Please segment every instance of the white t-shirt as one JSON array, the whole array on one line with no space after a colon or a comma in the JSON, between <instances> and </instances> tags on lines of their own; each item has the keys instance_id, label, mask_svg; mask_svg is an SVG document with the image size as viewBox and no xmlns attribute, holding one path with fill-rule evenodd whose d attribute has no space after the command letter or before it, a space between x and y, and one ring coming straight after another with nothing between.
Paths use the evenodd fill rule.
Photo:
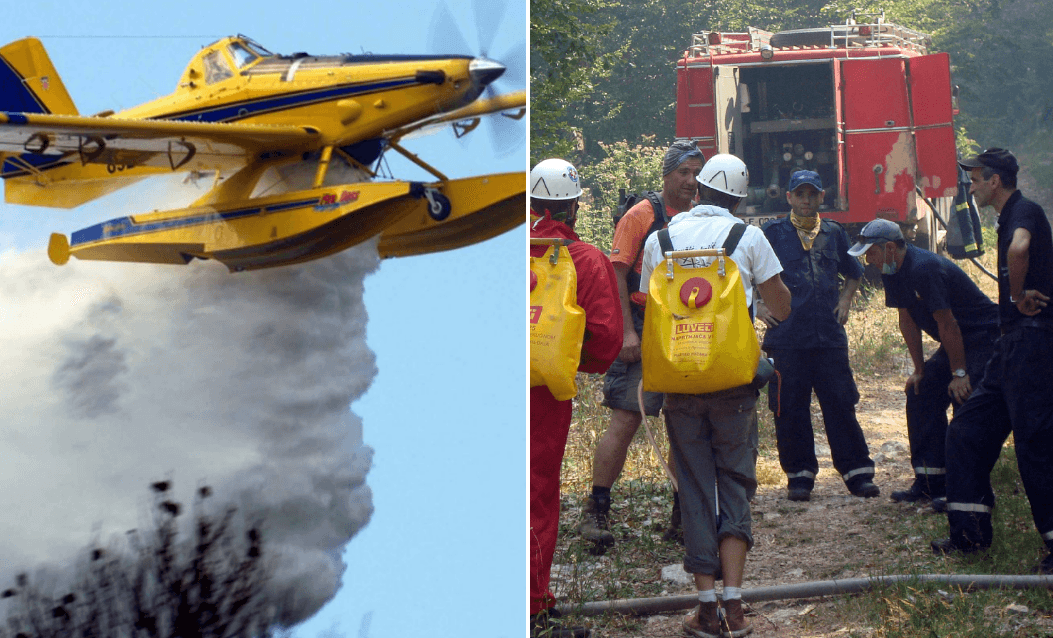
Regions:
<instances>
[{"instance_id":1,"label":"white t-shirt","mask_svg":"<svg viewBox=\"0 0 1053 638\"><path fill-rule=\"evenodd\" d=\"M713 249L722 247L733 225L741 222L726 209L710 205L701 205L670 219L668 227L671 242L675 250ZM737 246L730 256L740 271L748 306L753 307L753 288L783 271L781 264L764 233L757 227L748 225ZM641 291L647 294L652 271L664 261L658 239L658 233L653 233L644 245L640 285ZM713 258L688 258L680 261L685 266L706 267Z\"/></svg>"}]
</instances>

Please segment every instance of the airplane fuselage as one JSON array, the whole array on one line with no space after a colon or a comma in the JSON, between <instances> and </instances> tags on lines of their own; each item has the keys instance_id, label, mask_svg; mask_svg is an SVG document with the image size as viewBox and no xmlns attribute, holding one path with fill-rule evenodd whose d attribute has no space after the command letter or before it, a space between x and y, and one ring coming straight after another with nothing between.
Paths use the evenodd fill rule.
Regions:
<instances>
[{"instance_id":1,"label":"airplane fuselage","mask_svg":"<svg viewBox=\"0 0 1053 638\"><path fill-rule=\"evenodd\" d=\"M141 119L166 119L197 122L308 126L320 132L322 144L341 147L380 137L384 131L460 107L474 100L481 89L473 82L469 68L474 58L467 56L352 55L320 56L297 54L291 56L257 55L241 38L226 38L205 48L192 59L173 94L112 115L116 118Z\"/></svg>"}]
</instances>

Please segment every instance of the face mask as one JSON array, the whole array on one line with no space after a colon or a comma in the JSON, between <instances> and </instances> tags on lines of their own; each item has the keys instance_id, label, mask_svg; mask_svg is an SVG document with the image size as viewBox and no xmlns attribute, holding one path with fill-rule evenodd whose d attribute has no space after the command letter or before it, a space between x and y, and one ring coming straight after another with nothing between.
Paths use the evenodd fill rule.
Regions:
<instances>
[{"instance_id":1,"label":"face mask","mask_svg":"<svg viewBox=\"0 0 1053 638\"><path fill-rule=\"evenodd\" d=\"M897 270L895 255L893 255L893 259L891 264L887 263L882 263L882 274L891 275L896 274Z\"/></svg>"}]
</instances>

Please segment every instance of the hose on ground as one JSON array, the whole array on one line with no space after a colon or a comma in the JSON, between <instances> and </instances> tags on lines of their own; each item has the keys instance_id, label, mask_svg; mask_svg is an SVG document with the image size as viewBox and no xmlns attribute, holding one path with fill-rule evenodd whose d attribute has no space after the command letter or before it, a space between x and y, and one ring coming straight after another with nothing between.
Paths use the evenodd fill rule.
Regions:
<instances>
[{"instance_id":1,"label":"hose on ground","mask_svg":"<svg viewBox=\"0 0 1053 638\"><path fill-rule=\"evenodd\" d=\"M874 588L907 582L922 583L932 582L946 584L965 591L991 589L1017 589L1044 588L1053 589L1053 576L995 575L961 575L926 574L922 575L894 575L851 579L819 581L742 589L742 600L748 603L860 593ZM616 613L626 615L646 615L689 610L699 603L697 595L693 593L684 595L589 602L580 606L563 605L556 608L564 614L599 615L606 613Z\"/></svg>"}]
</instances>

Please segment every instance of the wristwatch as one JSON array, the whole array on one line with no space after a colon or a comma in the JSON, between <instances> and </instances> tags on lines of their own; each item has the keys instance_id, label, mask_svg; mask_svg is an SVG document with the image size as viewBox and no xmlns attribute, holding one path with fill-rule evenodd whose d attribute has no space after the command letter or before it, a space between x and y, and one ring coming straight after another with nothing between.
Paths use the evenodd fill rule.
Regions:
<instances>
[{"instance_id":1,"label":"wristwatch","mask_svg":"<svg viewBox=\"0 0 1053 638\"><path fill-rule=\"evenodd\" d=\"M958 369L957 369L952 372L953 376L959 378L963 378L967 376L967 371L964 369L960 368Z\"/></svg>"}]
</instances>

